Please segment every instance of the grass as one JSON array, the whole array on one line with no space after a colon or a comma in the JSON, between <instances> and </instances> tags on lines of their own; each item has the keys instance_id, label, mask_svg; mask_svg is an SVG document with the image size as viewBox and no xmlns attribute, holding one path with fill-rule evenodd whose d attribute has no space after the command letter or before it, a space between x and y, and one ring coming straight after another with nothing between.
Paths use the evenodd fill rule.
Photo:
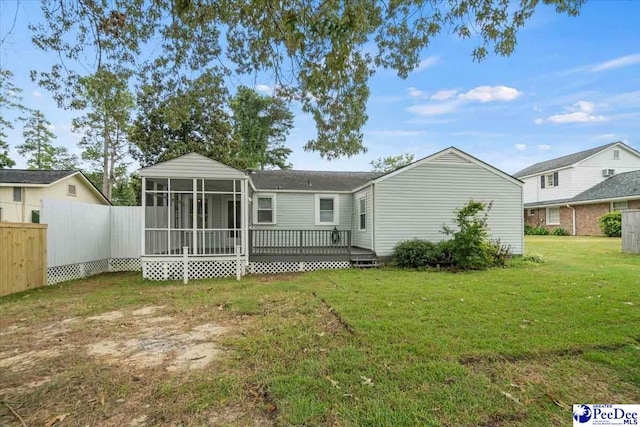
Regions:
<instances>
[{"instance_id":1,"label":"grass","mask_svg":"<svg viewBox=\"0 0 640 427\"><path fill-rule=\"evenodd\" d=\"M184 324L212 321L233 326L236 331L222 340L231 355L201 371L170 373L158 368L141 373L142 381L132 381L132 373L121 367L107 366L77 350L91 340L119 333L117 329L96 331L81 322L67 338L68 352L23 372L0 371L0 382L12 385L36 378L53 368L53 380L46 385L5 398L19 405L19 411L28 423L42 423L58 413L70 413L69 424L117 425L123 412L147 415L148 424L219 425L245 425L257 417L267 425L527 425L567 425L571 420L571 403L632 403L640 401L640 257L620 253L620 239L527 236L527 253L540 255L545 261L542 265L517 259L510 268L466 273L402 271L394 269L325 271L295 275L252 277L238 283L233 280L198 281L188 285L144 282L136 274L113 274L7 297L0 300L2 330L18 323L34 330L69 317L84 317L114 310L129 310L150 305L165 305L168 313ZM0 339L0 351L34 349L33 339L26 332L9 340ZM13 419L0 412L0 422Z\"/></svg>"}]
</instances>

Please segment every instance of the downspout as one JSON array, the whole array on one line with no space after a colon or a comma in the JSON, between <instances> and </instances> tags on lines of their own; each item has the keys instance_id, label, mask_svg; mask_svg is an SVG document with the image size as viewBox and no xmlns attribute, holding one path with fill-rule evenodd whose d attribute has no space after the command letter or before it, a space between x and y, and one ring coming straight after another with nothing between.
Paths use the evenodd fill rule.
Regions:
<instances>
[{"instance_id":1,"label":"downspout","mask_svg":"<svg viewBox=\"0 0 640 427\"><path fill-rule=\"evenodd\" d=\"M371 246L371 250L375 253L376 250L375 245L375 233L376 229L375 208L375 183L371 184L372 206L372 227Z\"/></svg>"},{"instance_id":2,"label":"downspout","mask_svg":"<svg viewBox=\"0 0 640 427\"><path fill-rule=\"evenodd\" d=\"M571 209L572 211L572 236L575 236L576 234L576 215L575 208L567 204L566 207Z\"/></svg>"}]
</instances>

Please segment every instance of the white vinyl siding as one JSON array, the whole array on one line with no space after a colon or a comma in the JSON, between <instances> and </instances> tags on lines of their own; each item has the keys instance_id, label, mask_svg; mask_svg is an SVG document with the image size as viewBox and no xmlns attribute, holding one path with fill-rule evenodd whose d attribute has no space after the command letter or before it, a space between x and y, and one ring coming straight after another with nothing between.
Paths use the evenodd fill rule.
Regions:
<instances>
[{"instance_id":1,"label":"white vinyl siding","mask_svg":"<svg viewBox=\"0 0 640 427\"><path fill-rule=\"evenodd\" d=\"M546 225L559 225L560 223L560 208L558 207L549 207L551 208L546 208Z\"/></svg>"},{"instance_id":2,"label":"white vinyl siding","mask_svg":"<svg viewBox=\"0 0 640 427\"><path fill-rule=\"evenodd\" d=\"M198 154L191 153L181 157L141 169L137 172L141 176L171 178L205 178L221 180L246 178L245 173L241 171L228 166Z\"/></svg>"},{"instance_id":3,"label":"white vinyl siding","mask_svg":"<svg viewBox=\"0 0 640 427\"><path fill-rule=\"evenodd\" d=\"M273 225L260 224L254 223L252 228L259 229L297 229L312 230L333 229L336 225L316 225L315 221L316 211L316 194L312 193L276 192L277 223ZM336 227L341 230L350 230L352 222L352 200L353 196L350 194L340 194L337 200L337 204L339 215L339 223ZM256 200L256 193L253 194L253 203L255 206Z\"/></svg>"},{"instance_id":4,"label":"white vinyl siding","mask_svg":"<svg viewBox=\"0 0 640 427\"><path fill-rule=\"evenodd\" d=\"M437 242L445 238L441 232L443 224L451 224L455 209L460 208L471 199L493 203L488 222L491 238L499 238L503 244L510 245L513 253L523 254L522 186L483 167L469 161L456 160L449 162L429 162L412 168L375 184L374 204L375 216L375 251L380 256L390 256L394 246L399 242L416 238Z\"/></svg>"},{"instance_id":5,"label":"white vinyl siding","mask_svg":"<svg viewBox=\"0 0 640 427\"><path fill-rule=\"evenodd\" d=\"M373 206L372 187L369 186L354 194L353 199L354 212L353 213L352 244L355 246L367 249L372 249L373 221ZM366 225L365 230L360 230L359 200L364 199L366 203L366 213L365 217L366 221Z\"/></svg>"}]
</instances>

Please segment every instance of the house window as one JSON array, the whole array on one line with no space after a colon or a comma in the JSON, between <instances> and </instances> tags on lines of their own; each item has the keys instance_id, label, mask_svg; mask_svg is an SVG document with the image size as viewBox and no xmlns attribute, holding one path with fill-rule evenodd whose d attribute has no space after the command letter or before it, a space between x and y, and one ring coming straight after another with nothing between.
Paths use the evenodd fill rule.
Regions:
<instances>
[{"instance_id":1,"label":"house window","mask_svg":"<svg viewBox=\"0 0 640 427\"><path fill-rule=\"evenodd\" d=\"M628 201L620 201L616 202L612 202L611 205L611 211L613 212L620 211L628 209Z\"/></svg>"},{"instance_id":2,"label":"house window","mask_svg":"<svg viewBox=\"0 0 640 427\"><path fill-rule=\"evenodd\" d=\"M554 173L542 175L539 177L541 178L540 183L540 188L550 188L559 186L559 176L558 172L554 172Z\"/></svg>"},{"instance_id":3,"label":"house window","mask_svg":"<svg viewBox=\"0 0 640 427\"><path fill-rule=\"evenodd\" d=\"M255 224L275 224L276 222L275 195L258 195L254 198L256 199Z\"/></svg>"},{"instance_id":4,"label":"house window","mask_svg":"<svg viewBox=\"0 0 640 427\"><path fill-rule=\"evenodd\" d=\"M359 230L362 231L366 231L366 197L363 197L359 199Z\"/></svg>"},{"instance_id":5,"label":"house window","mask_svg":"<svg viewBox=\"0 0 640 427\"><path fill-rule=\"evenodd\" d=\"M16 202L22 202L22 187L13 187L13 201Z\"/></svg>"},{"instance_id":6,"label":"house window","mask_svg":"<svg viewBox=\"0 0 640 427\"><path fill-rule=\"evenodd\" d=\"M553 207L551 208L546 208L546 225L559 225L560 223L560 208L558 207Z\"/></svg>"},{"instance_id":7,"label":"house window","mask_svg":"<svg viewBox=\"0 0 640 427\"><path fill-rule=\"evenodd\" d=\"M619 160L620 158L620 151L618 150L613 150L613 160Z\"/></svg>"},{"instance_id":8,"label":"house window","mask_svg":"<svg viewBox=\"0 0 640 427\"><path fill-rule=\"evenodd\" d=\"M71 196L76 196L76 186L71 184L69 184L67 194Z\"/></svg>"},{"instance_id":9,"label":"house window","mask_svg":"<svg viewBox=\"0 0 640 427\"><path fill-rule=\"evenodd\" d=\"M322 195L316 194L316 225L339 225L338 199L339 195Z\"/></svg>"},{"instance_id":10,"label":"house window","mask_svg":"<svg viewBox=\"0 0 640 427\"><path fill-rule=\"evenodd\" d=\"M527 212L528 216L534 216L536 212L535 213L535 209L528 209Z\"/></svg>"}]
</instances>

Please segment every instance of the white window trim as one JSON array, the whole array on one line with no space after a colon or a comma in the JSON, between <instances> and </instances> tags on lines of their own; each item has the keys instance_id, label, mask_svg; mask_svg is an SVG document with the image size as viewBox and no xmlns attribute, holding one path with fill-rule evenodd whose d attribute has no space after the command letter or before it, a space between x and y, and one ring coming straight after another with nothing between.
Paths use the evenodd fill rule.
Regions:
<instances>
[{"instance_id":1,"label":"white window trim","mask_svg":"<svg viewBox=\"0 0 640 427\"><path fill-rule=\"evenodd\" d=\"M339 225L339 194L315 194L315 225L331 225L335 226ZM334 212L333 221L329 222L324 222L320 221L320 199L326 199L333 198L334 202L333 204Z\"/></svg>"},{"instance_id":2,"label":"white window trim","mask_svg":"<svg viewBox=\"0 0 640 427\"><path fill-rule=\"evenodd\" d=\"M550 173L552 174L545 174L545 188L553 188L557 186L557 185L554 178L554 173ZM554 184L549 184L550 180ZM551 178L549 181L549 177L551 177Z\"/></svg>"},{"instance_id":3,"label":"white window trim","mask_svg":"<svg viewBox=\"0 0 640 427\"><path fill-rule=\"evenodd\" d=\"M77 197L77 186L73 184L67 184L67 195L74 197ZM72 193L70 190L72 186L74 188L74 192Z\"/></svg>"},{"instance_id":4,"label":"white window trim","mask_svg":"<svg viewBox=\"0 0 640 427\"><path fill-rule=\"evenodd\" d=\"M616 210L614 210L614 205L617 203L625 203L626 205L626 207L617 210L620 211L625 210L625 209L629 209L628 206L629 206L628 201L629 200L621 200L619 201L614 201L610 202L610 212L615 212Z\"/></svg>"},{"instance_id":5,"label":"white window trim","mask_svg":"<svg viewBox=\"0 0 640 427\"><path fill-rule=\"evenodd\" d=\"M367 197L368 196L364 195L357 199L358 201L358 230L361 231L366 231L367 227L366 228L367 218ZM365 216L365 227L361 229L361 217L363 213ZM364 212L362 212L361 207L361 201L364 200Z\"/></svg>"},{"instance_id":6,"label":"white window trim","mask_svg":"<svg viewBox=\"0 0 640 427\"><path fill-rule=\"evenodd\" d=\"M560 225L560 208L558 207L550 207L546 208L546 214L545 221L546 225ZM557 209L558 211L558 218L557 222L550 222L549 217L550 208L551 209Z\"/></svg>"},{"instance_id":7,"label":"white window trim","mask_svg":"<svg viewBox=\"0 0 640 427\"><path fill-rule=\"evenodd\" d=\"M275 193L255 193L253 196L253 225L273 225L277 224L277 199ZM258 212L259 198L270 198L272 201L272 212L273 210L272 218L272 222L258 222Z\"/></svg>"}]
</instances>

